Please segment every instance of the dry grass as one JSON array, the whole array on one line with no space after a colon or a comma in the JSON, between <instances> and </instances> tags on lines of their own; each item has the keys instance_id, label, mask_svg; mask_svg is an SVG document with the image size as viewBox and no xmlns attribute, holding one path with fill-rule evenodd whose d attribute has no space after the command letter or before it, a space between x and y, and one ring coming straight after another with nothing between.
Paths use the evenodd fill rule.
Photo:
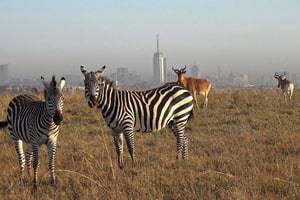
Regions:
<instances>
[{"instance_id":1,"label":"dry grass","mask_svg":"<svg viewBox=\"0 0 300 200\"><path fill-rule=\"evenodd\" d=\"M188 123L189 129L186 133L190 140L189 158L187 162L175 162L175 136L167 129L151 134L136 133L136 152L138 163L135 167L132 166L128 151L124 152L125 169L119 170L117 166L117 159L110 131L103 122L99 112L88 107L82 93L78 94L66 94L64 116L56 157L56 175L58 180L57 187L49 185L49 175L47 167L47 152L45 146L41 148L41 164L38 175L39 179L39 187L37 192L32 192L32 177L26 176L25 185L20 184L18 163L16 154L7 129L0 131L1 138L0 167L1 171L0 182L0 199L300 199L300 91L296 90L292 103L284 102L280 89L273 90L214 90L210 95L207 110L194 110L195 117ZM14 95L10 94L0 94L0 119L5 119L7 104Z\"/></svg>"}]
</instances>

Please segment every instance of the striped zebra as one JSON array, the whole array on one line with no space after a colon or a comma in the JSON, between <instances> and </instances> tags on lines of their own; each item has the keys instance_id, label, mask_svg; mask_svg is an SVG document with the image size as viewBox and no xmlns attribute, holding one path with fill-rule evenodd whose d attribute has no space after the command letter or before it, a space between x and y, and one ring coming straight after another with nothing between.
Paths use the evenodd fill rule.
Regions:
<instances>
[{"instance_id":1,"label":"striped zebra","mask_svg":"<svg viewBox=\"0 0 300 200\"><path fill-rule=\"evenodd\" d=\"M134 131L141 132L148 132L157 131L163 128L167 125L171 128L176 138L177 153L176 157L177 161L181 155L183 160L187 159L188 149L188 141L184 132L185 126L188 120L192 115L193 103L193 98L190 92L186 89L176 84L166 84L158 88L145 91L138 91L120 90L113 87L112 82L102 76L104 72L105 66L101 69L95 72L87 72L84 66L81 66L81 71L85 78L85 96L88 100L88 104L91 108L95 106L100 110L107 125L111 128L118 158L118 165L121 170L123 167L123 135L124 135L133 164L135 164L135 150Z\"/></svg>"},{"instance_id":2,"label":"striped zebra","mask_svg":"<svg viewBox=\"0 0 300 200\"><path fill-rule=\"evenodd\" d=\"M55 163L55 155L57 143L57 137L59 133L59 125L63 119L62 111L63 109L63 95L62 90L65 84L65 78L61 78L61 81L57 84L54 75L50 83L46 82L42 76L41 80L45 88L44 93L45 97L45 101L40 101L35 97L24 95L17 96L10 101L7 112L7 120L0 122L0 129L8 126L19 160L21 180L23 183L24 175L25 160L28 168L28 173L30 173L32 154L33 156L34 180L33 179L35 189L37 186L37 174L39 163L39 145L46 144L48 149L49 169L51 177L50 182L55 185L55 175L54 171ZM23 142L28 143L25 154L23 148Z\"/></svg>"}]
</instances>

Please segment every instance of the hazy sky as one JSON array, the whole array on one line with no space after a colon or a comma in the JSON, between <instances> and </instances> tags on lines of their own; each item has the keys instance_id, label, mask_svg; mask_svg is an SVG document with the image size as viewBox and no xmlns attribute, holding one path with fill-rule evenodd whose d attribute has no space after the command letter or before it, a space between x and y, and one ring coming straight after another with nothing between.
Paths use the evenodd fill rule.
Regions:
<instances>
[{"instance_id":1,"label":"hazy sky","mask_svg":"<svg viewBox=\"0 0 300 200\"><path fill-rule=\"evenodd\" d=\"M160 42L160 48L167 60L169 68L186 65L190 66L195 62L203 73L217 73L218 66L224 71L232 71L238 73L250 73L255 71L272 74L276 71L300 72L300 0L253 0L249 1L239 0L179 0L118 0L95 1L73 0L54 0L50 1L32 0L0 0L0 64L9 64L9 72L12 77L38 77L42 74L46 76L54 74L80 74L79 65L84 64L89 69L95 70L106 64L108 73L114 72L117 67L128 67L130 71L143 75L147 79L152 78L152 64L153 54L156 50L156 35L159 34Z\"/></svg>"}]
</instances>

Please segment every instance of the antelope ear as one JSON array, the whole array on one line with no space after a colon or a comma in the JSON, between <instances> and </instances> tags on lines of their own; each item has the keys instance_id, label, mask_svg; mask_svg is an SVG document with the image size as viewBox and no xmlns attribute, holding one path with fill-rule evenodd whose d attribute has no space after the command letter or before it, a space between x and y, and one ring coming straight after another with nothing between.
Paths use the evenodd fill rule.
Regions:
<instances>
[{"instance_id":1,"label":"antelope ear","mask_svg":"<svg viewBox=\"0 0 300 200\"><path fill-rule=\"evenodd\" d=\"M86 68L82 65L80 67L82 73L85 75L87 74L87 72Z\"/></svg>"},{"instance_id":2,"label":"antelope ear","mask_svg":"<svg viewBox=\"0 0 300 200\"><path fill-rule=\"evenodd\" d=\"M42 75L41 77L41 81L45 88L48 88L49 87L49 83L46 81L45 80L45 79Z\"/></svg>"},{"instance_id":3,"label":"antelope ear","mask_svg":"<svg viewBox=\"0 0 300 200\"><path fill-rule=\"evenodd\" d=\"M61 91L62 90L64 86L66 81L64 77L62 77L59 84L58 83L58 87Z\"/></svg>"}]
</instances>

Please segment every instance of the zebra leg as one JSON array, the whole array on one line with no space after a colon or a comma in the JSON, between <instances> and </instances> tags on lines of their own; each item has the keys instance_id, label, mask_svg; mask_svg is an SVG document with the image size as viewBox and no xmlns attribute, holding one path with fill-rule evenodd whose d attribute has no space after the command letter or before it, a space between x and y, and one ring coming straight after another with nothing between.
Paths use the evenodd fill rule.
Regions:
<instances>
[{"instance_id":1,"label":"zebra leg","mask_svg":"<svg viewBox=\"0 0 300 200\"><path fill-rule=\"evenodd\" d=\"M118 158L118 164L120 169L123 169L124 165L123 164L123 133L117 132L118 131L113 131L113 134L115 146Z\"/></svg>"},{"instance_id":2,"label":"zebra leg","mask_svg":"<svg viewBox=\"0 0 300 200\"><path fill-rule=\"evenodd\" d=\"M37 175L39 164L39 145L37 144L32 144L33 156L33 160L34 176L34 188L37 188Z\"/></svg>"},{"instance_id":3,"label":"zebra leg","mask_svg":"<svg viewBox=\"0 0 300 200\"><path fill-rule=\"evenodd\" d=\"M56 145L57 145L56 142L49 142L47 143L48 151L48 163L49 161L48 165L50 173L51 178L50 179L50 183L55 185L56 181L55 180L55 161Z\"/></svg>"},{"instance_id":4,"label":"zebra leg","mask_svg":"<svg viewBox=\"0 0 300 200\"><path fill-rule=\"evenodd\" d=\"M136 164L135 157L135 146L134 135L133 131L127 131L129 132L125 132L125 137L127 145L128 150L130 154L132 161L134 165Z\"/></svg>"},{"instance_id":5,"label":"zebra leg","mask_svg":"<svg viewBox=\"0 0 300 200\"><path fill-rule=\"evenodd\" d=\"M14 140L14 143L16 151L18 155L20 170L20 176L22 183L24 180L24 173L25 161L25 157L23 147L23 141L19 139L18 140Z\"/></svg>"},{"instance_id":6,"label":"zebra leg","mask_svg":"<svg viewBox=\"0 0 300 200\"><path fill-rule=\"evenodd\" d=\"M174 134L176 138L176 148L177 146L176 160L178 160L180 156L181 156L183 160L187 159L188 149L186 137L184 133L184 127L178 127L178 125L175 125Z\"/></svg>"},{"instance_id":7,"label":"zebra leg","mask_svg":"<svg viewBox=\"0 0 300 200\"><path fill-rule=\"evenodd\" d=\"M30 174L31 167L32 155L33 155L32 150L32 146L28 144L26 149L25 158L27 168L28 174L29 176Z\"/></svg>"},{"instance_id":8,"label":"zebra leg","mask_svg":"<svg viewBox=\"0 0 300 200\"><path fill-rule=\"evenodd\" d=\"M185 135L184 138L184 142L183 147L182 158L183 160L187 160L188 158L188 153L189 141L187 137Z\"/></svg>"}]
</instances>

